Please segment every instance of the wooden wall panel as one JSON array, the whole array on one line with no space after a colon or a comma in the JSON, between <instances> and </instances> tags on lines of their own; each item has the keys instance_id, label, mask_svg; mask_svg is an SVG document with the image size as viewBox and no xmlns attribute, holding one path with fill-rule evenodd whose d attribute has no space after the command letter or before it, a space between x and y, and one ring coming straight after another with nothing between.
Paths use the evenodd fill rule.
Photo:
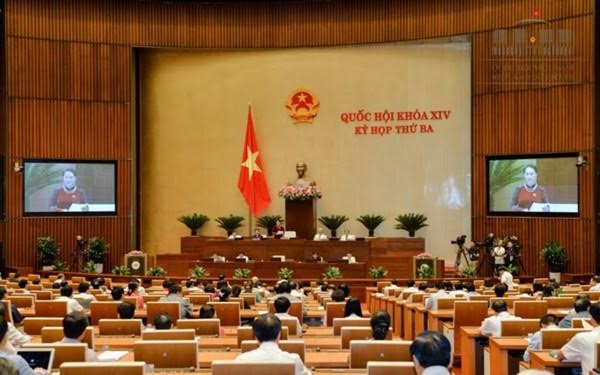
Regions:
<instances>
[{"instance_id":1,"label":"wooden wall panel","mask_svg":"<svg viewBox=\"0 0 600 375\"><path fill-rule=\"evenodd\" d=\"M107 1L51 0L8 0L8 34L49 39L155 46L233 48L312 46L378 42L417 39L477 32L515 25L519 21L531 17L533 11L538 10L543 19L550 20L592 13L594 5L590 0L468 0L464 1L430 0L357 0L324 2L261 4L197 4L179 5L149 2L111 0Z\"/></svg>"},{"instance_id":2,"label":"wooden wall panel","mask_svg":"<svg viewBox=\"0 0 600 375\"><path fill-rule=\"evenodd\" d=\"M69 101L23 98L9 98L9 122L12 126L8 134L8 146L9 154L35 158L49 158L56 157L58 151L61 157L68 158L81 158L124 159L130 157L131 132L129 122L129 104L124 102L107 102Z\"/></svg>"},{"instance_id":3,"label":"wooden wall panel","mask_svg":"<svg viewBox=\"0 0 600 375\"><path fill-rule=\"evenodd\" d=\"M80 218L31 218L6 220L6 231L8 238L19 238L20 242L10 241L5 248L8 264L25 267L35 267L37 261L35 248L37 237L51 235L55 238L61 249L60 259L71 263L71 270L75 271L73 259L75 259L73 252L76 247L75 236L80 235L87 239L93 236L100 236L108 240L111 244L109 257L105 268L122 263L124 254L130 250L129 237L129 217L84 217Z\"/></svg>"},{"instance_id":4,"label":"wooden wall panel","mask_svg":"<svg viewBox=\"0 0 600 375\"><path fill-rule=\"evenodd\" d=\"M550 238L563 242L569 250L572 273L594 269L596 236L593 219L596 184L593 164L580 172L582 216L577 219L486 218L485 156L490 154L577 151L595 161L593 42L595 2L587 0L402 0L357 0L308 3L244 4L194 4L182 5L114 0L7 0L7 57L9 111L3 144L8 144L7 164L32 156L53 158L74 157L117 159L119 171L118 216L105 218L21 218L21 177L10 172L7 181L8 216L5 227L9 264L30 265L34 258L32 247L37 235L51 233L70 247L74 234L103 235L113 243L113 263L130 247L132 159L130 91L131 47L139 46L181 48L260 48L321 46L401 41L471 33L473 56L473 213L472 232L477 239L490 232L520 235L525 247L525 258L528 274L543 275L547 271L537 258L538 249ZM488 85L493 68L489 61L492 30L517 27L519 21L531 18L534 10L552 25L571 28L581 37L576 40L577 57L581 59L576 84L569 86L546 84L539 87ZM536 31L542 26L528 26L527 30Z\"/></svg>"},{"instance_id":5,"label":"wooden wall panel","mask_svg":"<svg viewBox=\"0 0 600 375\"><path fill-rule=\"evenodd\" d=\"M8 38L9 57L8 66L8 87L9 97L69 99L105 101L128 101L130 83L128 78L130 49L127 47L101 44L79 43L17 38Z\"/></svg>"}]
</instances>

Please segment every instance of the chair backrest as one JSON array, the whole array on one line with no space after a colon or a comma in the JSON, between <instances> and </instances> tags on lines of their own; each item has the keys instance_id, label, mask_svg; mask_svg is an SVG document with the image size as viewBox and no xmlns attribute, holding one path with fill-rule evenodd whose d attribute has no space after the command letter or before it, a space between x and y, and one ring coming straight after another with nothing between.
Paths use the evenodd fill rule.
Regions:
<instances>
[{"instance_id":1,"label":"chair backrest","mask_svg":"<svg viewBox=\"0 0 600 375\"><path fill-rule=\"evenodd\" d=\"M326 316L327 318L326 322L326 326L331 327L333 323L333 319L336 318L343 318L344 316L345 302L331 302L326 305Z\"/></svg>"},{"instance_id":2,"label":"chair backrest","mask_svg":"<svg viewBox=\"0 0 600 375\"><path fill-rule=\"evenodd\" d=\"M164 294L147 294L142 296L144 303L146 304L149 302L158 302L160 299L161 298L165 296Z\"/></svg>"},{"instance_id":3,"label":"chair backrest","mask_svg":"<svg viewBox=\"0 0 600 375\"><path fill-rule=\"evenodd\" d=\"M212 300L211 295L207 293L193 293L195 294L190 294L186 297L189 299L190 303L197 306L207 304Z\"/></svg>"},{"instance_id":4,"label":"chair backrest","mask_svg":"<svg viewBox=\"0 0 600 375\"><path fill-rule=\"evenodd\" d=\"M512 319L508 320L500 320L501 328L501 336L517 336L521 337L526 336L530 333L534 333L538 331L540 327L539 319Z\"/></svg>"},{"instance_id":5,"label":"chair backrest","mask_svg":"<svg viewBox=\"0 0 600 375\"><path fill-rule=\"evenodd\" d=\"M161 340L146 340L133 342L134 361L142 361L153 365L157 368L193 368L198 369L199 365L198 360L198 344L196 340L171 340L167 341Z\"/></svg>"},{"instance_id":6,"label":"chair backrest","mask_svg":"<svg viewBox=\"0 0 600 375\"><path fill-rule=\"evenodd\" d=\"M279 340L278 345L280 348L282 350L289 353L295 353L299 355L303 362L305 361L305 342L302 340ZM259 342L256 340L244 340L241 344L241 351L242 353L256 349L259 347Z\"/></svg>"},{"instance_id":7,"label":"chair backrest","mask_svg":"<svg viewBox=\"0 0 600 375\"><path fill-rule=\"evenodd\" d=\"M541 344L540 349L548 350L549 349L559 349L571 339L575 335L578 333L588 331L584 329L565 328L563 329L541 329Z\"/></svg>"},{"instance_id":8,"label":"chair backrest","mask_svg":"<svg viewBox=\"0 0 600 375\"><path fill-rule=\"evenodd\" d=\"M591 301L595 301L599 299L600 299L600 291L585 291L585 294L587 294L590 300Z\"/></svg>"},{"instance_id":9,"label":"chair backrest","mask_svg":"<svg viewBox=\"0 0 600 375\"><path fill-rule=\"evenodd\" d=\"M100 301L105 302L114 301L111 295L101 294L97 294L95 295L96 301ZM90 304L91 306L91 303Z\"/></svg>"},{"instance_id":10,"label":"chair backrest","mask_svg":"<svg viewBox=\"0 0 600 375\"><path fill-rule=\"evenodd\" d=\"M534 278L533 283L538 283L544 285L548 284L549 283L549 279L547 278Z\"/></svg>"},{"instance_id":11,"label":"chair backrest","mask_svg":"<svg viewBox=\"0 0 600 375\"><path fill-rule=\"evenodd\" d=\"M409 349L412 342L410 341L384 341L362 340L353 340L350 344L350 368L366 368L369 361L411 361L412 359Z\"/></svg>"},{"instance_id":12,"label":"chair backrest","mask_svg":"<svg viewBox=\"0 0 600 375\"><path fill-rule=\"evenodd\" d=\"M584 325L584 321L587 323L591 324L591 318L573 318L571 322L571 328L585 328Z\"/></svg>"},{"instance_id":13,"label":"chair backrest","mask_svg":"<svg viewBox=\"0 0 600 375\"><path fill-rule=\"evenodd\" d=\"M54 349L53 369L58 369L63 363L70 362L85 362L86 358L87 344L83 343L74 344L54 343L50 343L32 344L31 343L23 345L23 348L50 348Z\"/></svg>"},{"instance_id":14,"label":"chair backrest","mask_svg":"<svg viewBox=\"0 0 600 375\"><path fill-rule=\"evenodd\" d=\"M460 348L461 326L480 326L482 321L488 316L488 301L456 301L454 307L454 315L453 319L454 325L454 353L460 353Z\"/></svg>"},{"instance_id":15,"label":"chair backrest","mask_svg":"<svg viewBox=\"0 0 600 375\"><path fill-rule=\"evenodd\" d=\"M211 369L211 373L214 375L262 375L266 374L289 375L295 375L295 364L292 362L241 362L233 360L216 360L212 362Z\"/></svg>"},{"instance_id":16,"label":"chair backrest","mask_svg":"<svg viewBox=\"0 0 600 375\"><path fill-rule=\"evenodd\" d=\"M289 309L288 312L289 315L297 317L302 323L303 319L302 302L300 301L291 301L291 304ZM269 312L273 314L275 313L275 309L273 301L269 300L271 301L268 301L268 308Z\"/></svg>"},{"instance_id":17,"label":"chair backrest","mask_svg":"<svg viewBox=\"0 0 600 375\"><path fill-rule=\"evenodd\" d=\"M60 375L79 375L83 374L90 375L104 375L108 374L115 375L144 375L145 366L145 362L113 362L109 363L95 362L71 362L67 363L63 363L60 367Z\"/></svg>"},{"instance_id":18,"label":"chair backrest","mask_svg":"<svg viewBox=\"0 0 600 375\"><path fill-rule=\"evenodd\" d=\"M23 328L25 333L29 335L40 335L43 327L58 327L62 327L63 318L46 318L30 317L26 317L23 321Z\"/></svg>"},{"instance_id":19,"label":"chair backrest","mask_svg":"<svg viewBox=\"0 0 600 375\"><path fill-rule=\"evenodd\" d=\"M52 300L53 298L53 294L51 290L31 290L31 293L36 296L35 297L36 301L43 300Z\"/></svg>"},{"instance_id":20,"label":"chair backrest","mask_svg":"<svg viewBox=\"0 0 600 375\"><path fill-rule=\"evenodd\" d=\"M153 324L155 317L160 314L168 314L170 317L173 324L175 326L180 317L180 306L179 302L148 302L146 306L147 316L147 324Z\"/></svg>"},{"instance_id":21,"label":"chair backrest","mask_svg":"<svg viewBox=\"0 0 600 375\"><path fill-rule=\"evenodd\" d=\"M134 305L135 306L137 306L137 296L128 296L124 295L122 298L122 302L128 302Z\"/></svg>"},{"instance_id":22,"label":"chair backrest","mask_svg":"<svg viewBox=\"0 0 600 375\"><path fill-rule=\"evenodd\" d=\"M83 282L86 282L86 278L81 276L73 276L71 279L71 283L75 284L79 284Z\"/></svg>"},{"instance_id":23,"label":"chair backrest","mask_svg":"<svg viewBox=\"0 0 600 375\"><path fill-rule=\"evenodd\" d=\"M164 279L152 279L151 282L151 286L154 287L159 286L157 287L162 287L163 283L164 283Z\"/></svg>"},{"instance_id":24,"label":"chair backrest","mask_svg":"<svg viewBox=\"0 0 600 375\"><path fill-rule=\"evenodd\" d=\"M18 308L29 308L34 307L34 305L35 295L23 294L25 295L15 295L7 296L6 299L11 302L11 304L17 307Z\"/></svg>"},{"instance_id":25,"label":"chair backrest","mask_svg":"<svg viewBox=\"0 0 600 375\"><path fill-rule=\"evenodd\" d=\"M219 336L220 332L220 320L215 318L216 319L184 319L178 320L176 327L179 329L194 329L197 336Z\"/></svg>"},{"instance_id":26,"label":"chair backrest","mask_svg":"<svg viewBox=\"0 0 600 375\"><path fill-rule=\"evenodd\" d=\"M241 317L240 306L238 302L210 302L209 304L215 308L216 317L221 321L221 326L239 326L241 322Z\"/></svg>"},{"instance_id":27,"label":"chair backrest","mask_svg":"<svg viewBox=\"0 0 600 375\"><path fill-rule=\"evenodd\" d=\"M341 333L341 327L370 327L370 319L366 318L348 318L350 319L342 318L333 318L333 332L334 336L339 336Z\"/></svg>"},{"instance_id":28,"label":"chair backrest","mask_svg":"<svg viewBox=\"0 0 600 375\"><path fill-rule=\"evenodd\" d=\"M64 332L63 327L43 327L41 331L41 343L55 343L64 339ZM94 327L87 327L85 331L82 343L85 343L90 349L94 349Z\"/></svg>"},{"instance_id":29,"label":"chair backrest","mask_svg":"<svg viewBox=\"0 0 600 375\"><path fill-rule=\"evenodd\" d=\"M118 313L117 309L121 302L117 301L93 301L90 305L90 313L92 325L97 325L100 319L118 319Z\"/></svg>"},{"instance_id":30,"label":"chair backrest","mask_svg":"<svg viewBox=\"0 0 600 375\"><path fill-rule=\"evenodd\" d=\"M367 364L367 375L415 375L415 367L413 361L395 362L375 362L369 361Z\"/></svg>"},{"instance_id":31,"label":"chair backrest","mask_svg":"<svg viewBox=\"0 0 600 375\"><path fill-rule=\"evenodd\" d=\"M343 327L341 330L341 343L342 349L348 349L350 346L350 342L354 340L372 340L372 332L371 327ZM385 340L392 340L392 336L393 330L390 328L386 336Z\"/></svg>"},{"instance_id":32,"label":"chair backrest","mask_svg":"<svg viewBox=\"0 0 600 375\"><path fill-rule=\"evenodd\" d=\"M472 301L485 301L489 302L489 301L491 297L490 295L472 295L474 296L469 296L469 300Z\"/></svg>"},{"instance_id":33,"label":"chair backrest","mask_svg":"<svg viewBox=\"0 0 600 375\"><path fill-rule=\"evenodd\" d=\"M547 312L548 306L547 302L544 300L540 301L514 301L514 315L523 318L539 319Z\"/></svg>"},{"instance_id":34,"label":"chair backrest","mask_svg":"<svg viewBox=\"0 0 600 375\"><path fill-rule=\"evenodd\" d=\"M29 281L33 281L37 279L41 279L41 275L39 274L28 274L27 276L27 280Z\"/></svg>"},{"instance_id":35,"label":"chair backrest","mask_svg":"<svg viewBox=\"0 0 600 375\"><path fill-rule=\"evenodd\" d=\"M289 335L294 336L300 335L303 333L301 332L297 332L298 328L298 322L297 318L293 317L285 318L287 317L281 317L280 320L282 324L282 326L284 326L288 328Z\"/></svg>"},{"instance_id":36,"label":"chair backrest","mask_svg":"<svg viewBox=\"0 0 600 375\"><path fill-rule=\"evenodd\" d=\"M465 300L462 298L439 298L437 301L437 306L438 310L448 309L452 309L454 308L454 304L456 301Z\"/></svg>"},{"instance_id":37,"label":"chair backrest","mask_svg":"<svg viewBox=\"0 0 600 375\"><path fill-rule=\"evenodd\" d=\"M411 294L410 298L412 303L419 303L424 301L425 295L427 293L418 292L416 293Z\"/></svg>"},{"instance_id":38,"label":"chair backrest","mask_svg":"<svg viewBox=\"0 0 600 375\"><path fill-rule=\"evenodd\" d=\"M550 308L554 308L569 309L573 307L574 300L570 297L547 297L543 300L547 302L547 307Z\"/></svg>"},{"instance_id":39,"label":"chair backrest","mask_svg":"<svg viewBox=\"0 0 600 375\"><path fill-rule=\"evenodd\" d=\"M243 298L246 303L250 306L255 305L256 303L256 297L254 293L242 293L241 292L240 297Z\"/></svg>"},{"instance_id":40,"label":"chair backrest","mask_svg":"<svg viewBox=\"0 0 600 375\"><path fill-rule=\"evenodd\" d=\"M140 336L142 332L143 323L141 319L99 319L99 335L133 335Z\"/></svg>"},{"instance_id":41,"label":"chair backrest","mask_svg":"<svg viewBox=\"0 0 600 375\"><path fill-rule=\"evenodd\" d=\"M237 347L240 348L242 341L251 340L256 340L256 337L251 327L247 326L239 326L237 329ZM287 327L283 326L280 335L280 340L287 340L289 335Z\"/></svg>"},{"instance_id":42,"label":"chair backrest","mask_svg":"<svg viewBox=\"0 0 600 375\"><path fill-rule=\"evenodd\" d=\"M36 302L35 308L35 312L37 317L59 317L63 318L67 313L67 301L61 300L54 300L48 301L42 300Z\"/></svg>"},{"instance_id":43,"label":"chair backrest","mask_svg":"<svg viewBox=\"0 0 600 375\"><path fill-rule=\"evenodd\" d=\"M147 330L142 333L142 340L195 340L195 329L169 329L167 330Z\"/></svg>"},{"instance_id":44,"label":"chair backrest","mask_svg":"<svg viewBox=\"0 0 600 375\"><path fill-rule=\"evenodd\" d=\"M228 302L236 302L240 304L240 309L243 309L244 307L244 299L240 297L229 297Z\"/></svg>"},{"instance_id":45,"label":"chair backrest","mask_svg":"<svg viewBox=\"0 0 600 375\"><path fill-rule=\"evenodd\" d=\"M390 286L391 285L391 281L378 281L376 285L377 287L377 291L381 293L384 289L386 286Z\"/></svg>"}]
</instances>

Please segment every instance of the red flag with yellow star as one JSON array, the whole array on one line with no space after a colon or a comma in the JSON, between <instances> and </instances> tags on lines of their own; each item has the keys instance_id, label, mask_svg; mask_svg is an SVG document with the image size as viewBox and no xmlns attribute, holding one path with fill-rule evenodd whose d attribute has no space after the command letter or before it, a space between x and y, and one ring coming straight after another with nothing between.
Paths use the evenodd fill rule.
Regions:
<instances>
[{"instance_id":1,"label":"red flag with yellow star","mask_svg":"<svg viewBox=\"0 0 600 375\"><path fill-rule=\"evenodd\" d=\"M271 200L267 184L264 173L263 165L261 156L259 152L254 130L251 107L249 105L248 112L247 126L241 165L238 181L238 187L249 207L252 213L255 217L264 211L269 205Z\"/></svg>"}]
</instances>

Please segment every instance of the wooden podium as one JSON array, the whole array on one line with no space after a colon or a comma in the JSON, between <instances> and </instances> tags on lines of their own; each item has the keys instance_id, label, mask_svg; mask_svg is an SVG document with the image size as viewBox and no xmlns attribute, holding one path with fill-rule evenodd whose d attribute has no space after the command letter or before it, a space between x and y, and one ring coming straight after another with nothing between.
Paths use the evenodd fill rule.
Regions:
<instances>
[{"instance_id":1,"label":"wooden podium","mask_svg":"<svg viewBox=\"0 0 600 375\"><path fill-rule=\"evenodd\" d=\"M130 269L131 275L135 275L144 276L146 272L147 268L147 254L125 254L125 265Z\"/></svg>"},{"instance_id":2,"label":"wooden podium","mask_svg":"<svg viewBox=\"0 0 600 375\"><path fill-rule=\"evenodd\" d=\"M286 200L285 207L285 229L291 231L295 231L297 238L304 239L312 239L316 231L316 199L311 199L309 200Z\"/></svg>"}]
</instances>

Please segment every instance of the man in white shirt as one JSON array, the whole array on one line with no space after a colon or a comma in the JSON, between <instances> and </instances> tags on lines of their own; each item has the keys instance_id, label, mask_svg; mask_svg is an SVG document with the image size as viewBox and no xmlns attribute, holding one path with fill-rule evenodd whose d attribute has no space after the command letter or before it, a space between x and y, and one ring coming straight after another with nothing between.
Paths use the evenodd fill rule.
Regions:
<instances>
[{"instance_id":1,"label":"man in white shirt","mask_svg":"<svg viewBox=\"0 0 600 375\"><path fill-rule=\"evenodd\" d=\"M318 230L313 239L315 241L327 241L329 240L327 236L324 232L323 229L324 228L318 228Z\"/></svg>"},{"instance_id":2,"label":"man in white shirt","mask_svg":"<svg viewBox=\"0 0 600 375\"><path fill-rule=\"evenodd\" d=\"M590 286L591 284L589 291L600 291L600 276L596 276L598 275L594 276L590 279Z\"/></svg>"},{"instance_id":3,"label":"man in white shirt","mask_svg":"<svg viewBox=\"0 0 600 375\"><path fill-rule=\"evenodd\" d=\"M417 335L410 346L410 353L415 365L415 370L418 375L450 375L449 369L451 358L451 346L449 340L437 331L424 331Z\"/></svg>"},{"instance_id":4,"label":"man in white shirt","mask_svg":"<svg viewBox=\"0 0 600 375\"><path fill-rule=\"evenodd\" d=\"M81 312L85 310L76 299L72 298L73 292L72 288L68 286L60 288L60 292L61 296L56 300L63 300L67 302L67 314L75 312Z\"/></svg>"},{"instance_id":5,"label":"man in white shirt","mask_svg":"<svg viewBox=\"0 0 600 375\"><path fill-rule=\"evenodd\" d=\"M344 234L340 237L340 241L356 241L356 236L352 234L350 234L350 232L347 228L344 232Z\"/></svg>"},{"instance_id":6,"label":"man in white shirt","mask_svg":"<svg viewBox=\"0 0 600 375\"><path fill-rule=\"evenodd\" d=\"M452 296L447 292L453 290L452 285L448 280L443 282L439 282L436 286L438 291L430 296L430 297L426 299L425 305L428 310L433 310L433 311L437 310L437 300L440 298L452 298Z\"/></svg>"},{"instance_id":7,"label":"man in white shirt","mask_svg":"<svg viewBox=\"0 0 600 375\"><path fill-rule=\"evenodd\" d=\"M506 267L502 266L498 267L498 271L500 275L500 283L503 283L507 285L509 291L513 288L513 277L511 273L507 271Z\"/></svg>"},{"instance_id":8,"label":"man in white shirt","mask_svg":"<svg viewBox=\"0 0 600 375\"><path fill-rule=\"evenodd\" d=\"M63 325L64 339L58 343L65 343L74 344L82 343L85 333L85 331L88 326L88 319L85 314L78 312L73 312L66 315L63 320ZM86 362L97 362L98 359L94 351L88 347L86 351Z\"/></svg>"},{"instance_id":9,"label":"man in white shirt","mask_svg":"<svg viewBox=\"0 0 600 375\"><path fill-rule=\"evenodd\" d=\"M288 313L291 303L287 298L283 297L277 297L274 302L274 307L276 312L275 314L278 318L283 319L296 320L296 336L302 336L302 325L297 317L293 316Z\"/></svg>"},{"instance_id":10,"label":"man in white shirt","mask_svg":"<svg viewBox=\"0 0 600 375\"><path fill-rule=\"evenodd\" d=\"M310 375L311 371L306 368L303 363L298 354L285 352L279 348L278 343L282 326L280 320L275 316L271 314L265 314L257 316L252 325L255 335L260 344L259 348L239 355L235 361L246 362L290 362L295 364L295 375Z\"/></svg>"},{"instance_id":11,"label":"man in white shirt","mask_svg":"<svg viewBox=\"0 0 600 375\"><path fill-rule=\"evenodd\" d=\"M486 336L496 337L500 337L501 333L501 320L508 320L521 319L512 315L507 311L507 304L502 300L496 300L492 305L492 309L496 314L487 318L483 321L480 329L481 335Z\"/></svg>"},{"instance_id":12,"label":"man in white shirt","mask_svg":"<svg viewBox=\"0 0 600 375\"><path fill-rule=\"evenodd\" d=\"M600 341L600 303L597 302L591 305L589 310L591 317L591 325L594 327L592 331L579 333L574 336L569 342L562 347L558 353L558 359L562 360L577 361L581 361L582 374L589 374L595 366L596 341Z\"/></svg>"},{"instance_id":13,"label":"man in white shirt","mask_svg":"<svg viewBox=\"0 0 600 375\"><path fill-rule=\"evenodd\" d=\"M541 347L541 330L536 332L531 336L528 346L523 355L523 360L529 362L530 360L530 351L539 350ZM540 320L540 327L543 329L560 329L557 325L558 319L556 315L550 314L544 314Z\"/></svg>"},{"instance_id":14,"label":"man in white shirt","mask_svg":"<svg viewBox=\"0 0 600 375\"><path fill-rule=\"evenodd\" d=\"M90 285L86 282L81 282L78 287L78 292L80 292L73 297L80 303L80 305L85 309L89 309L90 307L91 302L96 300L95 296L91 294L88 293L88 292Z\"/></svg>"},{"instance_id":15,"label":"man in white shirt","mask_svg":"<svg viewBox=\"0 0 600 375\"><path fill-rule=\"evenodd\" d=\"M346 255L342 257L342 260L346 260L348 263L349 264L354 264L356 263L356 259L351 253L347 253Z\"/></svg>"}]
</instances>

